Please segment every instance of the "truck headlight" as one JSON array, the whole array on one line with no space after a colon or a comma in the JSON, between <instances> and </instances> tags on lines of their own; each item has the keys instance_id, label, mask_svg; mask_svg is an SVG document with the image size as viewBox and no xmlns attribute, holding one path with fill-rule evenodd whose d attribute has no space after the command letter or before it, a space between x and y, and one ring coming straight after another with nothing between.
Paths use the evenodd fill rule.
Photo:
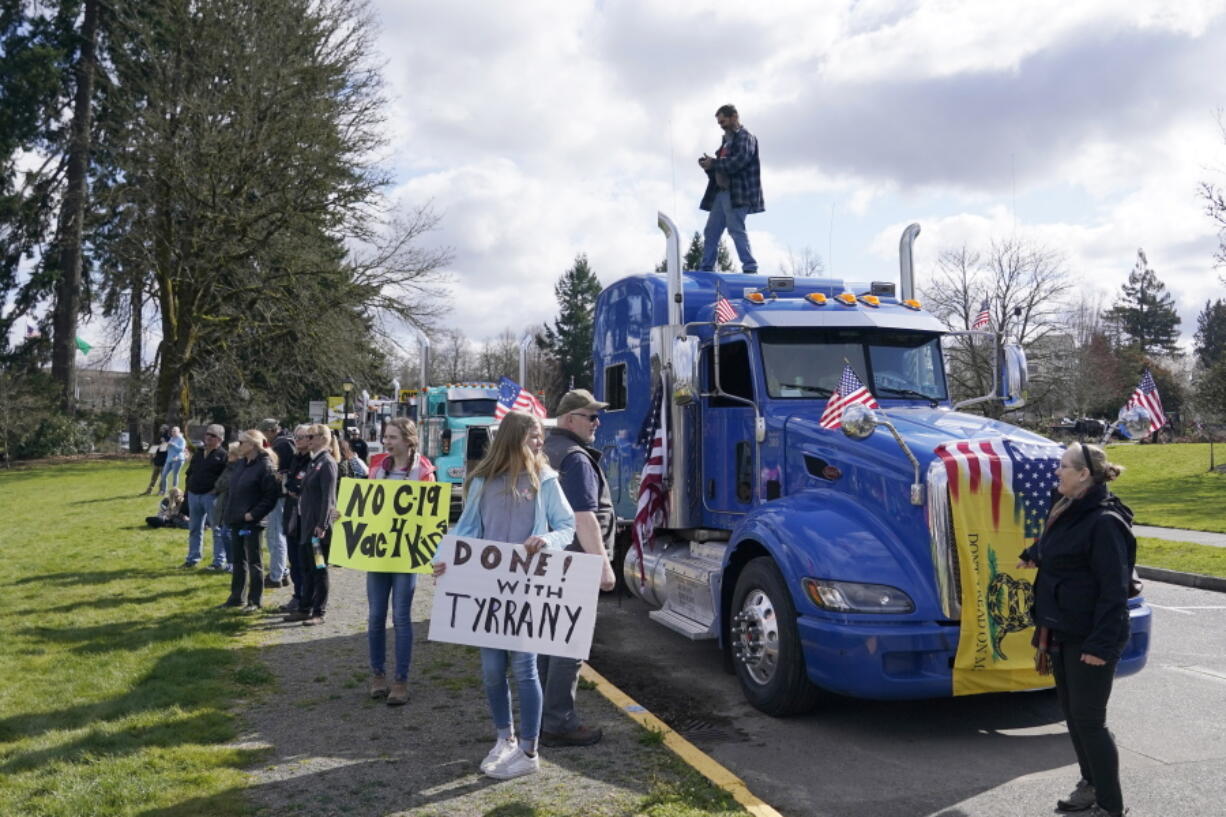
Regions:
<instances>
[{"instance_id":1,"label":"truck headlight","mask_svg":"<svg viewBox=\"0 0 1226 817\"><path fill-rule=\"evenodd\" d=\"M458 479L463 478L465 474L465 466L452 466L447 469L447 473L448 477Z\"/></svg>"},{"instance_id":2,"label":"truck headlight","mask_svg":"<svg viewBox=\"0 0 1226 817\"><path fill-rule=\"evenodd\" d=\"M802 583L810 599L820 608L840 612L896 614L913 612L915 608L913 601L903 590L887 585L805 578Z\"/></svg>"}]
</instances>

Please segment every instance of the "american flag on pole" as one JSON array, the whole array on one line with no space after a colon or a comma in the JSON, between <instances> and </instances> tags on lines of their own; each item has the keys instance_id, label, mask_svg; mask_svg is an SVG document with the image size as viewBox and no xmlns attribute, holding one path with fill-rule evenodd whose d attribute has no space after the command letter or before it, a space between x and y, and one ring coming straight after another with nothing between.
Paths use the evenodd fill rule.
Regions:
<instances>
[{"instance_id":1,"label":"american flag on pole","mask_svg":"<svg viewBox=\"0 0 1226 817\"><path fill-rule=\"evenodd\" d=\"M1149 433L1153 433L1163 427L1167 422L1157 386L1148 368L1144 373L1140 382L1125 405L1125 410L1134 406L1142 407L1150 413L1151 419Z\"/></svg>"},{"instance_id":2,"label":"american flag on pole","mask_svg":"<svg viewBox=\"0 0 1226 817\"><path fill-rule=\"evenodd\" d=\"M972 323L971 329L979 329L990 325L991 318L990 309L990 300L985 298L982 303L980 309Z\"/></svg>"},{"instance_id":3,"label":"american flag on pole","mask_svg":"<svg viewBox=\"0 0 1226 817\"><path fill-rule=\"evenodd\" d=\"M668 440L666 411L664 409L665 389L657 388L652 401L653 409L639 436L638 444L647 451L639 482L637 507L632 529L632 543L638 555L641 582L645 582L642 553L644 544L650 547L656 526L664 522L667 514L668 497L664 484L664 475L667 471Z\"/></svg>"},{"instance_id":4,"label":"american flag on pole","mask_svg":"<svg viewBox=\"0 0 1226 817\"><path fill-rule=\"evenodd\" d=\"M516 411L532 414L543 419L546 415L545 408L536 396L509 378L502 376L499 382L499 396L495 411L495 420L499 421L510 411Z\"/></svg>"},{"instance_id":5,"label":"american flag on pole","mask_svg":"<svg viewBox=\"0 0 1226 817\"><path fill-rule=\"evenodd\" d=\"M822 428L836 430L841 427L841 418L846 407L853 404L860 404L872 409L880 408L872 395L859 379L850 365L845 363L838 387L828 400L819 422Z\"/></svg>"},{"instance_id":6,"label":"american flag on pole","mask_svg":"<svg viewBox=\"0 0 1226 817\"><path fill-rule=\"evenodd\" d=\"M735 309L727 299L721 295L716 301L714 309L714 317L716 323L724 323L736 319L737 313Z\"/></svg>"}]
</instances>

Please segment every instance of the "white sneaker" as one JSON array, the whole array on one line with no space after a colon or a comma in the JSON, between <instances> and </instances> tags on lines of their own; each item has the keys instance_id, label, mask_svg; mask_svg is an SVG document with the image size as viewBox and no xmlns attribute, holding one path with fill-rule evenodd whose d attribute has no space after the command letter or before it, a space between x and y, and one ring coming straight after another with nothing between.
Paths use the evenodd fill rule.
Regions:
<instances>
[{"instance_id":1,"label":"white sneaker","mask_svg":"<svg viewBox=\"0 0 1226 817\"><path fill-rule=\"evenodd\" d=\"M513 736L508 738L499 738L491 750L480 764L480 770L484 773L488 773L490 769L500 763L515 751L518 747L517 739Z\"/></svg>"},{"instance_id":2,"label":"white sneaker","mask_svg":"<svg viewBox=\"0 0 1226 817\"><path fill-rule=\"evenodd\" d=\"M534 756L528 756L517 746L513 752L501 761L485 771L485 775L498 779L509 779L539 772L540 767L539 752Z\"/></svg>"}]
</instances>

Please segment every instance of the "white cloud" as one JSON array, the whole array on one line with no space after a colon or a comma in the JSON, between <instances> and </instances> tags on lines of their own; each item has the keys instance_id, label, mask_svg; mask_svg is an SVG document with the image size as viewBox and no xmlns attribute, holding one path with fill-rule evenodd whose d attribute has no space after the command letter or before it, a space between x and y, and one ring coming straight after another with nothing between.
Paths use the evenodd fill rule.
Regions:
<instances>
[{"instance_id":1,"label":"white cloud","mask_svg":"<svg viewBox=\"0 0 1226 817\"><path fill-rule=\"evenodd\" d=\"M432 3L380 0L380 43L387 60L389 154L399 182L392 196L416 204L432 198L444 217L438 241L456 247L453 323L475 338L554 317L553 282L584 251L603 281L651 269L664 253L654 211L666 209L687 236L704 221L696 206L705 181L693 159L719 141L712 115L719 103L734 102L762 145L767 214L750 218L751 237L763 269L777 268L788 251L812 242L793 230L835 203L844 223L875 223L855 248L836 235L841 258L858 253L895 263L899 230L913 219L925 227L916 249L920 270L941 243L984 240L1015 228L1010 205L1015 190L1030 202L1068 195L1085 204L1082 213L1023 212L1017 228L1064 250L1078 274L1114 291L1142 245L1185 311L1201 304L1215 239L1195 190L1223 146L1211 112L1226 105L1216 66L1226 43L1226 3L1102 2L849 2L815 11L811 3L615 2Z\"/></svg>"}]
</instances>

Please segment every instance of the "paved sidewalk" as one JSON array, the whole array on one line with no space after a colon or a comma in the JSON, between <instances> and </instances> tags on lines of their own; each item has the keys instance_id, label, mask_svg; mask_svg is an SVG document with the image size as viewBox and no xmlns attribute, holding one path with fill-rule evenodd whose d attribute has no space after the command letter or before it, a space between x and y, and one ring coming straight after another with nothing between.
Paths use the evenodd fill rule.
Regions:
<instances>
[{"instance_id":1,"label":"paved sidewalk","mask_svg":"<svg viewBox=\"0 0 1226 817\"><path fill-rule=\"evenodd\" d=\"M542 772L512 781L497 781L481 775L477 766L495 739L474 648L430 642L425 637L434 586L428 577L421 578L412 608L415 638L409 681L410 703L396 708L368 699L365 574L357 570L331 569L332 597L325 626L315 627L281 623L280 616L267 616L260 626L270 633L259 654L276 681L239 706L246 731L238 741L246 747L267 747L268 756L254 769L246 793L260 817L291 815L366 817L405 815L460 817L539 815L638 815L659 803L678 803L678 813L730 817L746 813L594 689L579 690L579 709L588 723L604 727L605 739L591 748L541 749ZM287 589L265 594L265 606L285 602ZM389 621L388 669L392 662L392 628Z\"/></svg>"},{"instance_id":2,"label":"paved sidewalk","mask_svg":"<svg viewBox=\"0 0 1226 817\"><path fill-rule=\"evenodd\" d=\"M1141 525L1134 524L1132 528L1134 535L1139 537L1154 538L1172 541L1187 542L1218 547L1226 547L1226 534L1191 530Z\"/></svg>"}]
</instances>

